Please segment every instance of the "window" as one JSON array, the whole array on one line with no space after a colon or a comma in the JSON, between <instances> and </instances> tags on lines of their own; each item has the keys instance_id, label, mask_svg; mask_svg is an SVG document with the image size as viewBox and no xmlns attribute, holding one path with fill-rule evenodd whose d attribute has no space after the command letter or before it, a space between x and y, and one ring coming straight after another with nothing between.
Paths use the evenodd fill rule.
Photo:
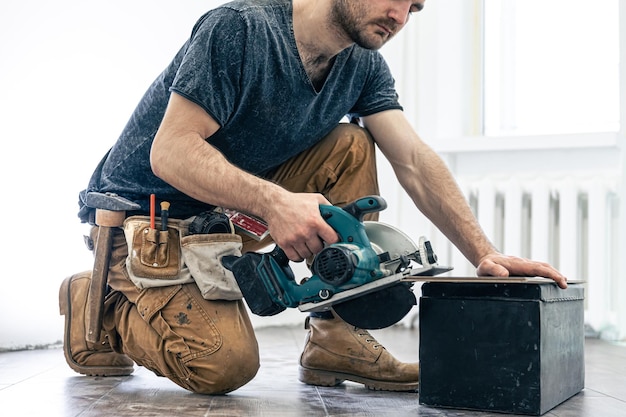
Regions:
<instances>
[{"instance_id":1,"label":"window","mask_svg":"<svg viewBox=\"0 0 626 417\"><path fill-rule=\"evenodd\" d=\"M619 131L619 0L524 0L484 0L484 84L485 88L484 107L484 133L488 136L577 133Z\"/></svg>"}]
</instances>

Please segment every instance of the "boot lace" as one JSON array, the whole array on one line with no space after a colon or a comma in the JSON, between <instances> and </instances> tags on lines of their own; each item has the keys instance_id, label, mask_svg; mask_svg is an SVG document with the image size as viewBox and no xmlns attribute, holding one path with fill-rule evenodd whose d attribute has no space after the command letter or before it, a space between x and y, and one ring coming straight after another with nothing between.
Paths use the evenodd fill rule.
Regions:
<instances>
[{"instance_id":1,"label":"boot lace","mask_svg":"<svg viewBox=\"0 0 626 417\"><path fill-rule=\"evenodd\" d=\"M355 326L354 326L353 330L359 337L364 338L364 341L369 344L372 344L372 348L377 350L378 349L382 347L382 346L367 330L359 328Z\"/></svg>"}]
</instances>

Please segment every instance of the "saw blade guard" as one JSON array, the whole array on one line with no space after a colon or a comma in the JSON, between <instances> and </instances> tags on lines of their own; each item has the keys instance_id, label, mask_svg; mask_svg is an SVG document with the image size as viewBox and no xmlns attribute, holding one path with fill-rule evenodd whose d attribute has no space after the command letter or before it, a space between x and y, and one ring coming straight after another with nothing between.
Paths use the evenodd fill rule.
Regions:
<instances>
[{"instance_id":1,"label":"saw blade guard","mask_svg":"<svg viewBox=\"0 0 626 417\"><path fill-rule=\"evenodd\" d=\"M365 231L372 247L379 256L388 252L388 260L382 262L386 269L394 273L399 272L409 264L406 263L412 260L415 261L424 267L429 267L437 264L437 258L433 251L429 241L424 237L420 237L417 244L407 235L399 229L391 225L381 222L369 221L365 221L364 224Z\"/></svg>"}]
</instances>

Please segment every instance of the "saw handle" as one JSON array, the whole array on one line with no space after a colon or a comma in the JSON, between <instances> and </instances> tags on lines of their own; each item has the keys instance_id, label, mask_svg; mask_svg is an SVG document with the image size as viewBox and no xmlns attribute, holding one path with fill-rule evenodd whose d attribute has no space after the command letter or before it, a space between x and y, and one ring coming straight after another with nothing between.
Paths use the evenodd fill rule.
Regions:
<instances>
[{"instance_id":1,"label":"saw handle","mask_svg":"<svg viewBox=\"0 0 626 417\"><path fill-rule=\"evenodd\" d=\"M382 197L374 195L363 197L350 203L342 208L345 211L350 214L356 219L360 222L363 222L363 217L365 214L372 213L384 210L387 206L386 201Z\"/></svg>"},{"instance_id":2,"label":"saw handle","mask_svg":"<svg viewBox=\"0 0 626 417\"><path fill-rule=\"evenodd\" d=\"M380 211L387 207L386 201L381 197L373 195L360 198L341 208L337 206L325 205L320 205L320 213L323 219L337 232L340 241L365 247L370 247L369 240L363 226L363 216L368 213L372 213Z\"/></svg>"},{"instance_id":3,"label":"saw handle","mask_svg":"<svg viewBox=\"0 0 626 417\"><path fill-rule=\"evenodd\" d=\"M283 250L277 244L272 251L269 254L276 262L279 266L283 268L288 266L289 264L289 259Z\"/></svg>"}]
</instances>

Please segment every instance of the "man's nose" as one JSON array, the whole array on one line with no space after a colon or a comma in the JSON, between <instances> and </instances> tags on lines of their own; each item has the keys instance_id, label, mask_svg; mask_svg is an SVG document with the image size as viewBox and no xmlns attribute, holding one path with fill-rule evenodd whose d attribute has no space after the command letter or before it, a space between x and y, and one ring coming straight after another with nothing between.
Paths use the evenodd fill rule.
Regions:
<instances>
[{"instance_id":1,"label":"man's nose","mask_svg":"<svg viewBox=\"0 0 626 417\"><path fill-rule=\"evenodd\" d=\"M409 16L409 12L411 7L411 1L407 1L405 2L393 2L393 3L388 13L388 17L392 19L397 23L402 26L406 24Z\"/></svg>"}]
</instances>

